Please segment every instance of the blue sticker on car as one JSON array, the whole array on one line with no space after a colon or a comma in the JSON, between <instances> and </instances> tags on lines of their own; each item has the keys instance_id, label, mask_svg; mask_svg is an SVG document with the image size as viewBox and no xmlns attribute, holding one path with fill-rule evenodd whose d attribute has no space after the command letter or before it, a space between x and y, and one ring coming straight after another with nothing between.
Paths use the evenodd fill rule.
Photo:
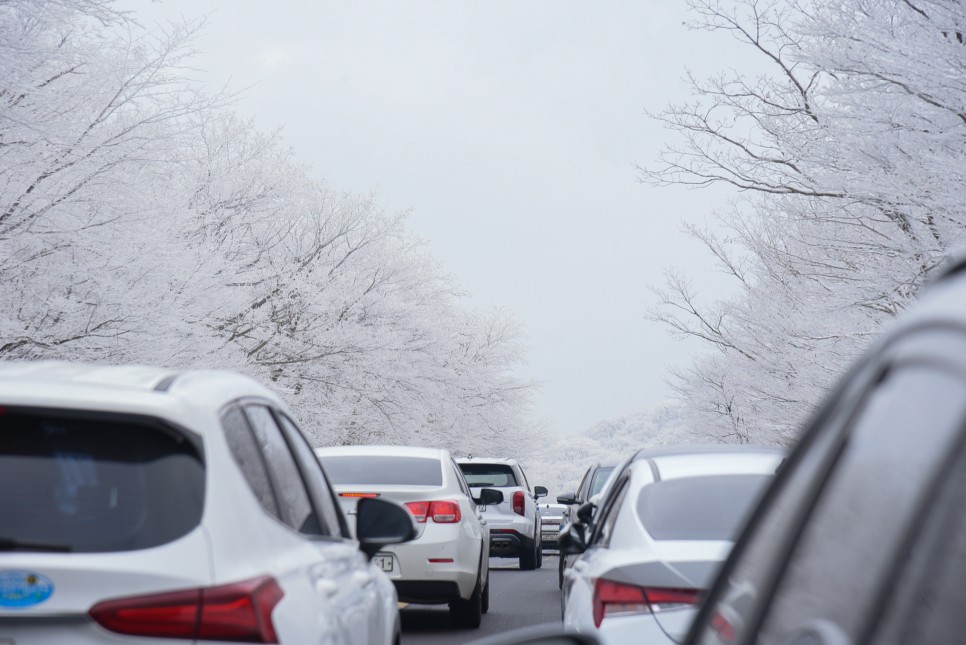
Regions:
<instances>
[{"instance_id":1,"label":"blue sticker on car","mask_svg":"<svg viewBox=\"0 0 966 645\"><path fill-rule=\"evenodd\" d=\"M28 608L44 602L53 595L54 585L49 578L38 573L19 570L0 571L0 608Z\"/></svg>"}]
</instances>

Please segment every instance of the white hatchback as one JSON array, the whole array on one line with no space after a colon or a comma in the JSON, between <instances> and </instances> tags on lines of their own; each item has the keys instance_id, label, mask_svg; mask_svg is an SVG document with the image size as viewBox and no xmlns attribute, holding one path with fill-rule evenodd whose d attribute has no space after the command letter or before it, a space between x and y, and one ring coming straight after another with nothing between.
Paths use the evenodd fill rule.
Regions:
<instances>
[{"instance_id":1,"label":"white hatchback","mask_svg":"<svg viewBox=\"0 0 966 645\"><path fill-rule=\"evenodd\" d=\"M396 585L400 601L421 604L449 604L452 620L459 627L478 627L489 603L489 530L479 508L485 503L498 504L503 500L502 492L485 488L475 500L462 474L448 451L441 449L392 446L346 446L322 448L316 450L339 495L344 512L351 516L357 512L356 504L367 498L389 499L403 504L411 511L417 522L417 536L409 543L390 546L374 556Z\"/></svg>"},{"instance_id":2,"label":"white hatchback","mask_svg":"<svg viewBox=\"0 0 966 645\"><path fill-rule=\"evenodd\" d=\"M686 446L643 450L615 470L603 492L589 537L572 524L561 536L561 550L584 551L566 572L563 588L564 625L580 633L593 634L603 643L640 643L673 645L682 639L713 576L731 548L735 535L783 460L784 453L779 449L747 446Z\"/></svg>"},{"instance_id":3,"label":"white hatchback","mask_svg":"<svg viewBox=\"0 0 966 645\"><path fill-rule=\"evenodd\" d=\"M87 645L130 642L155 643L210 641L278 643L384 644L397 641L400 625L393 585L366 555L415 534L410 514L397 505L383 502L360 507L359 544L352 538L319 462L281 401L272 392L243 376L225 372L182 372L142 367L112 367L56 363L0 363L0 642Z\"/></svg>"}]
</instances>

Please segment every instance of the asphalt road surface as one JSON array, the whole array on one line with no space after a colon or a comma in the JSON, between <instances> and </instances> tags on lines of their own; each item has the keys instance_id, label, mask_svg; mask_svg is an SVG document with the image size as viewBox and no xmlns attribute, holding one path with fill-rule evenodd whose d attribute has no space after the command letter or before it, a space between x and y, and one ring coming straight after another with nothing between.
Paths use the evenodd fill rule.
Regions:
<instances>
[{"instance_id":1,"label":"asphalt road surface","mask_svg":"<svg viewBox=\"0 0 966 645\"><path fill-rule=\"evenodd\" d=\"M496 558L490 559L490 611L484 615L480 629L459 629L452 626L446 606L426 606L412 605L401 609L402 645L414 645L435 644L458 645L491 635L523 627L551 623L560 624L560 594L557 584L557 558L545 554L542 568L534 571L520 571L515 560Z\"/></svg>"}]
</instances>

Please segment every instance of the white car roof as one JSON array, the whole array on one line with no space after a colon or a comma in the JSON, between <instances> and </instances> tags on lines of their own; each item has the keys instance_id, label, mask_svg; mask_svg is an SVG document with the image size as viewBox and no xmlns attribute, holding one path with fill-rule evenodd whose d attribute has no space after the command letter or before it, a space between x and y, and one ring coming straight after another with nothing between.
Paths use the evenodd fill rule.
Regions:
<instances>
[{"instance_id":1,"label":"white car roof","mask_svg":"<svg viewBox=\"0 0 966 645\"><path fill-rule=\"evenodd\" d=\"M268 400L281 408L287 409L277 395L250 378L234 372L210 370L177 370L137 365L114 366L50 361L34 362L0 362L0 405L6 405L119 412L150 415L174 420L199 433L210 424L192 422L193 416L202 411L216 414L228 402L242 398L255 397Z\"/></svg>"},{"instance_id":2,"label":"white car roof","mask_svg":"<svg viewBox=\"0 0 966 645\"><path fill-rule=\"evenodd\" d=\"M457 463L500 463L510 465L518 465L518 461L513 458L485 457L462 457L456 459Z\"/></svg>"},{"instance_id":3,"label":"white car roof","mask_svg":"<svg viewBox=\"0 0 966 645\"><path fill-rule=\"evenodd\" d=\"M318 456L388 456L417 457L431 458L446 460L451 456L448 450L438 448L386 445L354 445L352 446L336 446L316 448L315 451Z\"/></svg>"}]
</instances>

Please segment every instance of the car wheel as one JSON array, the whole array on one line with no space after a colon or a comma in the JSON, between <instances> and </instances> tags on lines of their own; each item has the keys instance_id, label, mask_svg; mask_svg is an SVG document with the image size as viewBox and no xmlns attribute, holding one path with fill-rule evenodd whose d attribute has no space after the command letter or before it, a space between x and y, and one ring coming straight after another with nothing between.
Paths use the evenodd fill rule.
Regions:
<instances>
[{"instance_id":1,"label":"car wheel","mask_svg":"<svg viewBox=\"0 0 966 645\"><path fill-rule=\"evenodd\" d=\"M542 568L543 560L543 550L542 539L537 543L536 552L536 568L538 569Z\"/></svg>"},{"instance_id":2,"label":"car wheel","mask_svg":"<svg viewBox=\"0 0 966 645\"><path fill-rule=\"evenodd\" d=\"M564 565L565 561L563 552L558 555L558 589L562 590L563 582Z\"/></svg>"},{"instance_id":3,"label":"car wheel","mask_svg":"<svg viewBox=\"0 0 966 645\"><path fill-rule=\"evenodd\" d=\"M489 607L489 573L487 579L487 580L483 587L481 603L481 608L483 614L488 613Z\"/></svg>"},{"instance_id":4,"label":"car wheel","mask_svg":"<svg viewBox=\"0 0 966 645\"><path fill-rule=\"evenodd\" d=\"M522 570L533 570L537 568L536 541L529 544L524 543L522 552L519 557L519 568Z\"/></svg>"},{"instance_id":5,"label":"car wheel","mask_svg":"<svg viewBox=\"0 0 966 645\"><path fill-rule=\"evenodd\" d=\"M479 628L481 622L483 610L482 607L482 595L481 582L478 576L471 598L465 600L458 597L452 601L449 606L451 619L455 627L463 628Z\"/></svg>"}]
</instances>

